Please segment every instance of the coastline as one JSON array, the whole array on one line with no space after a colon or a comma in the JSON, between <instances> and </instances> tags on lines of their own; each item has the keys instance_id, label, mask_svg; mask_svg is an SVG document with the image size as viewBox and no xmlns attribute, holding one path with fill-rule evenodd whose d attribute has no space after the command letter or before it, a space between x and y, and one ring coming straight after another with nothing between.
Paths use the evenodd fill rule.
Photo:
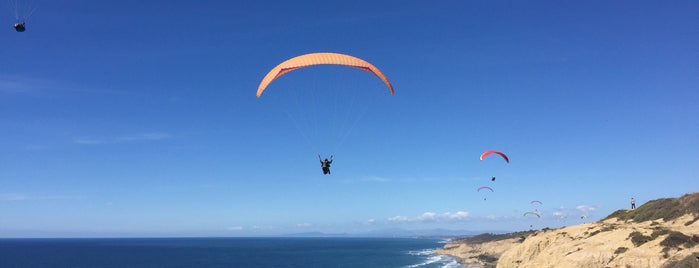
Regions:
<instances>
[{"instance_id":1,"label":"coastline","mask_svg":"<svg viewBox=\"0 0 699 268\"><path fill-rule=\"evenodd\" d=\"M516 245L521 244L527 236L535 231L525 231L523 232L515 232L503 234L494 234L486 233L470 237L451 240L442 248L435 251L436 254L445 255L454 258L465 267L470 268L489 268L497 266L497 261L503 253Z\"/></svg>"},{"instance_id":2,"label":"coastline","mask_svg":"<svg viewBox=\"0 0 699 268\"><path fill-rule=\"evenodd\" d=\"M441 252L442 249L436 249L435 254L439 255L446 256L455 260L460 266L458 267L469 268L487 268L496 267L494 266L486 266L479 263L473 262L466 262L466 260L458 256L445 253Z\"/></svg>"},{"instance_id":3,"label":"coastline","mask_svg":"<svg viewBox=\"0 0 699 268\"><path fill-rule=\"evenodd\" d=\"M447 256L456 260L462 267L469 268L491 268L496 267L498 261L487 262L482 260L477 257L483 253L478 252L473 245L457 243L452 244L451 242L444 246L443 248L435 250L435 254Z\"/></svg>"}]
</instances>

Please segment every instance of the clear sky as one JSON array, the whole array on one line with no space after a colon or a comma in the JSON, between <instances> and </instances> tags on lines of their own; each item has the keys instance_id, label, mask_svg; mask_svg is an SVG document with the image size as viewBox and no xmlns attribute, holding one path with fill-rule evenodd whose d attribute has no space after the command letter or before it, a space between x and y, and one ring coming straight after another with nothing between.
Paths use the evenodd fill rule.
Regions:
<instances>
[{"instance_id":1,"label":"clear sky","mask_svg":"<svg viewBox=\"0 0 699 268\"><path fill-rule=\"evenodd\" d=\"M31 1L37 8L24 33L14 32L11 8L5 5L0 16L0 163L0 237L113 236L242 236L306 232L355 233L394 228L414 229L511 230L562 226L597 220L620 208L629 208L629 198L635 197L639 206L649 200L698 191L699 185L699 1L198 1L35 1ZM319 120L299 113L324 109L325 100L289 109L281 92L312 90L330 92L355 87L360 116L337 148L326 149L322 142L336 138L324 134L337 120ZM311 52L340 52L363 58L380 68L394 84L396 95L390 96L379 79L357 69L322 66L291 72L269 85L269 96L254 97L258 83L271 68L288 58ZM322 175L316 154L326 155L336 153L331 175ZM495 156L479 162L479 154L488 148L503 151L511 158L509 165ZM523 212L538 210L542 218L523 217ZM493 193L476 192L479 186L493 187ZM303 119L317 124L312 128L298 122Z\"/></svg>"}]
</instances>

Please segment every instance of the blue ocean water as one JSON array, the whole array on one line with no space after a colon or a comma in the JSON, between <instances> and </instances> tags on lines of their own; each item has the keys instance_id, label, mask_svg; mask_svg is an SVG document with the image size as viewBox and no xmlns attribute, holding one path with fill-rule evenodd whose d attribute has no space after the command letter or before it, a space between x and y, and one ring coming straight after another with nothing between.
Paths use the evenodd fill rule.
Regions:
<instances>
[{"instance_id":1,"label":"blue ocean water","mask_svg":"<svg viewBox=\"0 0 699 268\"><path fill-rule=\"evenodd\" d=\"M50 267L54 268L69 267L73 268L88 267L129 267L133 268L150 267L365 267L408 267L412 268L451 267L461 267L454 259L433 254L434 249L442 247L444 242L432 239L372 238L101 238L97 239L0 239L0 267L7 268L19 267L27 268Z\"/></svg>"}]
</instances>

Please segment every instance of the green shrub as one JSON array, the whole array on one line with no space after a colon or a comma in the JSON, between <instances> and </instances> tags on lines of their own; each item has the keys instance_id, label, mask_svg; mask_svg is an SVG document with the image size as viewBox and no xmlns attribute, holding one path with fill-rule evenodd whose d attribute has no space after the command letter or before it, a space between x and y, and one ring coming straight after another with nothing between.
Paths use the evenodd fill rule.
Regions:
<instances>
[{"instance_id":1,"label":"green shrub","mask_svg":"<svg viewBox=\"0 0 699 268\"><path fill-rule=\"evenodd\" d=\"M614 253L615 254L620 254L625 252L629 249L625 247L620 247L616 249Z\"/></svg>"},{"instance_id":2,"label":"green shrub","mask_svg":"<svg viewBox=\"0 0 699 268\"><path fill-rule=\"evenodd\" d=\"M629 239L630 238L632 243L637 247L647 242L652 240L653 239L649 236L646 236L636 230L629 235Z\"/></svg>"},{"instance_id":3,"label":"green shrub","mask_svg":"<svg viewBox=\"0 0 699 268\"><path fill-rule=\"evenodd\" d=\"M660 228L656 230L654 230L651 234L651 240L653 240L662 235L668 234L670 231L668 229Z\"/></svg>"},{"instance_id":4,"label":"green shrub","mask_svg":"<svg viewBox=\"0 0 699 268\"><path fill-rule=\"evenodd\" d=\"M587 236L590 237L591 237L601 232L601 230L596 230L594 231Z\"/></svg>"},{"instance_id":5,"label":"green shrub","mask_svg":"<svg viewBox=\"0 0 699 268\"><path fill-rule=\"evenodd\" d=\"M494 241L498 241L513 238L520 238L520 240L525 240L522 238L531 235L535 231L523 231L521 232L517 232L502 234L485 233L470 237L456 240L455 242L463 242L467 243L476 244Z\"/></svg>"},{"instance_id":6,"label":"green shrub","mask_svg":"<svg viewBox=\"0 0 699 268\"><path fill-rule=\"evenodd\" d=\"M692 224L698 220L699 220L699 215L696 215L694 219L689 221L685 223L685 226L688 226Z\"/></svg>"},{"instance_id":7,"label":"green shrub","mask_svg":"<svg viewBox=\"0 0 699 268\"><path fill-rule=\"evenodd\" d=\"M474 257L483 262L490 263L496 262L498 259L495 257L491 255L485 254L481 254L477 256L476 257Z\"/></svg>"},{"instance_id":8,"label":"green shrub","mask_svg":"<svg viewBox=\"0 0 699 268\"><path fill-rule=\"evenodd\" d=\"M606 232L615 230L618 227L615 225L604 225L603 227L598 230L596 230L591 233L590 233L588 237L589 237L593 236L602 232Z\"/></svg>"},{"instance_id":9,"label":"green shrub","mask_svg":"<svg viewBox=\"0 0 699 268\"><path fill-rule=\"evenodd\" d=\"M682 246L686 248L690 248L696 244L692 239L692 237L686 235L680 232L672 231L673 232L669 232L669 234L664 240L660 242L660 245L665 247L666 248L679 248L681 244Z\"/></svg>"},{"instance_id":10,"label":"green shrub","mask_svg":"<svg viewBox=\"0 0 699 268\"><path fill-rule=\"evenodd\" d=\"M621 209L623 210L618 210L612 213L602 220L605 220L613 218L617 218L621 220L625 220L629 218L627 215L629 211Z\"/></svg>"}]
</instances>

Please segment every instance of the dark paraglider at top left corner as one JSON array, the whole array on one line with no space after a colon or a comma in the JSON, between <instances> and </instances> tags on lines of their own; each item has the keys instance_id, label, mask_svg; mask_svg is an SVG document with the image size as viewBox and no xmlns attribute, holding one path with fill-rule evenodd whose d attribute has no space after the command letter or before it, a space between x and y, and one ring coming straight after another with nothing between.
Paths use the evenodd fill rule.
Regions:
<instances>
[{"instance_id":1,"label":"dark paraglider at top left corner","mask_svg":"<svg viewBox=\"0 0 699 268\"><path fill-rule=\"evenodd\" d=\"M9 8L14 15L15 19L13 26L16 32L26 32L26 23L29 18L33 15L36 10L35 6L31 4L29 0L8 0Z\"/></svg>"}]
</instances>

